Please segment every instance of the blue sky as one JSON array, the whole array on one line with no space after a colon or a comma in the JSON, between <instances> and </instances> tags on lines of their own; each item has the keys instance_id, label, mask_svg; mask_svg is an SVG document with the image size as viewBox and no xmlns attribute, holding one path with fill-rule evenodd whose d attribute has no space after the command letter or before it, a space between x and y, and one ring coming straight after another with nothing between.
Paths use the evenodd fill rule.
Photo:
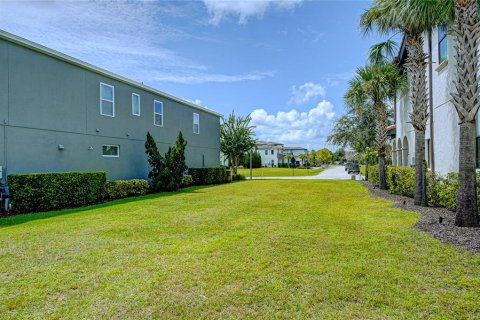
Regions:
<instances>
[{"instance_id":1,"label":"blue sky","mask_svg":"<svg viewBox=\"0 0 480 320\"><path fill-rule=\"evenodd\" d=\"M348 80L365 61L369 46L378 41L373 37L363 38L358 30L359 15L368 7L369 1L274 1L201 0L197 1L64 2L60 1L0 2L0 28L169 93L215 110L226 115L232 111L244 115L251 113L256 127L257 138L312 148L326 147L325 139L335 119L343 113L342 97Z\"/></svg>"}]
</instances>

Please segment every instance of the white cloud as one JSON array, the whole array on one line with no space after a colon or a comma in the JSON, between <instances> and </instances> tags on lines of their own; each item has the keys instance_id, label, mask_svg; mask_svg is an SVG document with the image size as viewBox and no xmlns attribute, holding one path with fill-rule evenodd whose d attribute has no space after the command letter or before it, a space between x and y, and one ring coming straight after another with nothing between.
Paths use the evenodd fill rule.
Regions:
<instances>
[{"instance_id":1,"label":"white cloud","mask_svg":"<svg viewBox=\"0 0 480 320\"><path fill-rule=\"evenodd\" d=\"M171 3L116 1L110 2L80 1L74 2L50 1L0 2L0 28L51 48L119 74L153 86L163 82L187 83L224 82L251 81L260 80L272 74L271 72L255 70L237 74L226 74L213 71L210 66L186 57L171 49L170 44L181 40L196 40L209 41L196 34L187 32L176 26L168 25L167 19L187 19L181 9Z\"/></svg>"},{"instance_id":2,"label":"white cloud","mask_svg":"<svg viewBox=\"0 0 480 320\"><path fill-rule=\"evenodd\" d=\"M265 109L256 109L251 114L252 120L252 124L256 126L255 130L258 139L265 140L274 141L292 145L307 146L318 146L323 145L325 141L325 137L328 133L335 114L333 105L330 101L323 100L307 112L300 112L295 109L285 112L278 112L275 114L269 114Z\"/></svg>"},{"instance_id":3,"label":"white cloud","mask_svg":"<svg viewBox=\"0 0 480 320\"><path fill-rule=\"evenodd\" d=\"M200 106L202 106L202 101L199 99L193 99L183 98L183 100L184 100L197 105Z\"/></svg>"},{"instance_id":4,"label":"white cloud","mask_svg":"<svg viewBox=\"0 0 480 320\"><path fill-rule=\"evenodd\" d=\"M205 73L195 72L171 74L159 74L154 77L154 81L167 82L179 83L188 84L196 84L210 82L231 82L250 81L254 81L261 80L268 77L272 77L275 73L271 71L266 72L256 72L244 74L232 75L225 74Z\"/></svg>"},{"instance_id":5,"label":"white cloud","mask_svg":"<svg viewBox=\"0 0 480 320\"><path fill-rule=\"evenodd\" d=\"M301 3L304 0L203 0L204 4L210 15L210 23L217 26L222 20L230 16L238 17L238 23L243 24L247 23L250 17L254 17L261 18L265 13L268 8L277 8L285 10L291 10Z\"/></svg>"},{"instance_id":6,"label":"white cloud","mask_svg":"<svg viewBox=\"0 0 480 320\"><path fill-rule=\"evenodd\" d=\"M307 82L299 86L292 86L291 91L291 99L289 100L289 104L294 103L298 105L306 103L318 97L324 97L326 94L326 89L322 85L311 82Z\"/></svg>"}]
</instances>

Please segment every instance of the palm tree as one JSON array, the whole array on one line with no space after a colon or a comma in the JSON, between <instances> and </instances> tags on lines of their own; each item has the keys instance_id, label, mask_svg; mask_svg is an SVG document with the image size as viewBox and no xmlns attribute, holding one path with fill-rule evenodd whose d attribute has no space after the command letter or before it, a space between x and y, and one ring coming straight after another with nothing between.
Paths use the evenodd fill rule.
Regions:
<instances>
[{"instance_id":1,"label":"palm tree","mask_svg":"<svg viewBox=\"0 0 480 320\"><path fill-rule=\"evenodd\" d=\"M372 6L361 17L360 26L366 34L375 29L382 34L388 34L402 31L406 39L407 58L405 65L409 82L409 89L412 108L410 119L415 132L415 205L427 206L426 192L425 136L428 114L428 92L426 76L426 61L427 57L423 49L423 33L428 32L440 24L444 23L448 16L444 0L375 0ZM371 57L381 52L382 44L372 51ZM386 52L391 46L391 41L386 41L383 46Z\"/></svg>"},{"instance_id":2,"label":"palm tree","mask_svg":"<svg viewBox=\"0 0 480 320\"><path fill-rule=\"evenodd\" d=\"M293 157L293 155L289 154L287 154L283 157L287 160L287 164L288 168L290 168L290 164L291 160Z\"/></svg>"},{"instance_id":3,"label":"palm tree","mask_svg":"<svg viewBox=\"0 0 480 320\"><path fill-rule=\"evenodd\" d=\"M307 159L307 155L305 154L301 154L297 157L302 160L302 165L305 165L305 160Z\"/></svg>"},{"instance_id":4,"label":"palm tree","mask_svg":"<svg viewBox=\"0 0 480 320\"><path fill-rule=\"evenodd\" d=\"M459 174L455 225L463 227L469 227L478 226L479 222L476 191L476 168L474 155L475 151L476 125L476 115L480 106L479 67L479 58L478 47L480 43L480 19L478 14L479 6L477 0L456 0L450 2L450 13L454 15L454 22L450 29L456 39L455 53L456 61L456 78L454 84L455 89L452 93L453 103L459 118L460 133L459 154Z\"/></svg>"},{"instance_id":5,"label":"palm tree","mask_svg":"<svg viewBox=\"0 0 480 320\"><path fill-rule=\"evenodd\" d=\"M387 109L386 102L394 97L397 91L405 86L405 80L399 69L390 62L385 64L371 64L358 69L355 76L349 83L349 87L344 97L346 105L351 108L362 108L368 104L372 105L375 113L376 130L375 141L377 149L378 162L379 166L379 187L387 190L385 166L385 156L387 135L386 128L388 124Z\"/></svg>"}]
</instances>

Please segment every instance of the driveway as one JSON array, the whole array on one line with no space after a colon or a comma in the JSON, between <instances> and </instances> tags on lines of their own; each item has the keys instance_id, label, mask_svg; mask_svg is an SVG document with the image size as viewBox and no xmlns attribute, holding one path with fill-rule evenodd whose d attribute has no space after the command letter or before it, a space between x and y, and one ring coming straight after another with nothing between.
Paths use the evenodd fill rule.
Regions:
<instances>
[{"instance_id":1,"label":"driveway","mask_svg":"<svg viewBox=\"0 0 480 320\"><path fill-rule=\"evenodd\" d=\"M314 176L310 176L276 177L253 177L253 180L351 180L351 176L345 171L344 166L330 166L319 174ZM359 180L359 175L357 175L355 179Z\"/></svg>"}]
</instances>

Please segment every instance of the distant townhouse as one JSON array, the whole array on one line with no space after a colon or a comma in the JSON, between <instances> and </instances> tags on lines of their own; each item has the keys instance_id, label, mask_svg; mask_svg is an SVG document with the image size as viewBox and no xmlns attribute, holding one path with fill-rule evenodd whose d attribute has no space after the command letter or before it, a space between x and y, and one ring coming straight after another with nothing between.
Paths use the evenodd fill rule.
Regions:
<instances>
[{"instance_id":1,"label":"distant townhouse","mask_svg":"<svg viewBox=\"0 0 480 320\"><path fill-rule=\"evenodd\" d=\"M174 142L180 130L188 142L186 150L186 160L189 167L219 166L220 162L220 114L105 70L6 32L0 31L0 166L3 185L7 174L18 173L77 171L104 170L111 179L147 178L149 168L145 154L144 145L147 132L151 133L157 142L160 152L164 153Z\"/></svg>"},{"instance_id":2,"label":"distant townhouse","mask_svg":"<svg viewBox=\"0 0 480 320\"><path fill-rule=\"evenodd\" d=\"M281 143L264 141L256 141L256 148L260 155L262 159L262 166L267 167L277 167L281 164L285 164L289 161L293 161L287 159L286 155L291 155L294 160L298 165L303 164L302 160L299 156L303 154L307 154L308 150L302 147L291 147L285 146Z\"/></svg>"},{"instance_id":3,"label":"distant townhouse","mask_svg":"<svg viewBox=\"0 0 480 320\"><path fill-rule=\"evenodd\" d=\"M452 90L455 71L455 62L453 58L454 47L453 38L447 33L445 28L437 28L432 35L432 78L429 77L427 68L427 80L432 89L433 111L433 123L428 120L425 138L426 154L426 161L429 168L435 167L435 171L444 174L458 171L459 150L459 130L457 113L452 103L450 94ZM395 106L395 135L392 141L392 164L402 166L413 166L415 161L415 133L408 116L412 111L408 90L397 94ZM471 155L477 159L477 168L480 168L479 156L480 144L480 121L477 120L477 144L476 153ZM398 63L402 66L407 55L404 38L398 57ZM428 52L428 38L425 34L425 52Z\"/></svg>"},{"instance_id":4,"label":"distant townhouse","mask_svg":"<svg viewBox=\"0 0 480 320\"><path fill-rule=\"evenodd\" d=\"M280 143L263 141L256 141L256 149L260 154L262 161L262 166L271 167L278 167L278 163L282 163L283 157L283 151L284 145Z\"/></svg>"}]
</instances>

